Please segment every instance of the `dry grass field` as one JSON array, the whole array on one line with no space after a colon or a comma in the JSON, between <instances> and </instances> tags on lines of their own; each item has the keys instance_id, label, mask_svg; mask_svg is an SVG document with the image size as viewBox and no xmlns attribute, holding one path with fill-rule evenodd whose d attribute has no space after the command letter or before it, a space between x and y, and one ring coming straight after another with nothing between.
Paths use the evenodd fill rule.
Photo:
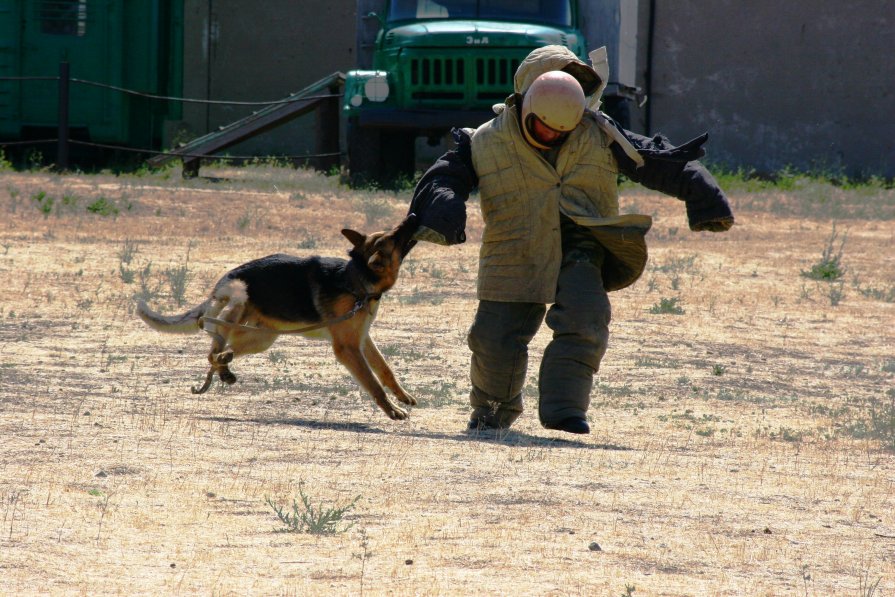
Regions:
<instances>
[{"instance_id":1,"label":"dry grass field","mask_svg":"<svg viewBox=\"0 0 895 597\"><path fill-rule=\"evenodd\" d=\"M0 594L399 595L895 595L895 191L881 187L845 189L813 181L730 191L739 224L728 234L692 233L679 201L625 186L622 211L653 214L648 271L634 287L614 294L611 344L593 391L589 437L542 430L536 417L536 366L549 336L546 326L532 343L526 413L508 434L467 434L468 353L464 339L475 308L475 277L481 222L475 198L470 201L468 243L454 248L420 244L405 262L400 281L384 301L372 333L406 387L420 400L405 423L387 420L320 342L287 335L266 353L236 361L237 384L194 396L189 389L203 380L208 339L203 335L167 336L148 329L133 313L137 295L169 314L199 302L223 271L269 253L345 255L342 226L374 231L399 221L409 193L352 192L333 179L299 170L258 167L202 170L218 179L181 180L178 171L126 177L0 171ZM344 514L331 533L289 532L270 504L292 509L307 514ZM804 275L824 261L824 250L840 278L816 280Z\"/></svg>"}]
</instances>

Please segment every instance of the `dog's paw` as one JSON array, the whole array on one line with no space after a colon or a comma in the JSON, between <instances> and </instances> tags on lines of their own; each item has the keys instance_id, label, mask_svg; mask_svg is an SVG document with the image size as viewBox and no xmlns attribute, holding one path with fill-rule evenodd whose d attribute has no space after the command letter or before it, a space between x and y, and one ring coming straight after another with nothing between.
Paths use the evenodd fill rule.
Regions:
<instances>
[{"instance_id":1,"label":"dog's paw","mask_svg":"<svg viewBox=\"0 0 895 597\"><path fill-rule=\"evenodd\" d=\"M414 396L410 395L411 394L404 393L396 394L396 398L401 402L405 404L412 405L416 405L417 401Z\"/></svg>"},{"instance_id":2,"label":"dog's paw","mask_svg":"<svg viewBox=\"0 0 895 597\"><path fill-rule=\"evenodd\" d=\"M225 369L219 370L219 376L221 381L229 385L233 384L237 381L237 377L227 368L223 368Z\"/></svg>"},{"instance_id":3,"label":"dog's paw","mask_svg":"<svg viewBox=\"0 0 895 597\"><path fill-rule=\"evenodd\" d=\"M390 404L385 410L386 414L393 420L406 420L408 416L408 412L400 407Z\"/></svg>"}]
</instances>

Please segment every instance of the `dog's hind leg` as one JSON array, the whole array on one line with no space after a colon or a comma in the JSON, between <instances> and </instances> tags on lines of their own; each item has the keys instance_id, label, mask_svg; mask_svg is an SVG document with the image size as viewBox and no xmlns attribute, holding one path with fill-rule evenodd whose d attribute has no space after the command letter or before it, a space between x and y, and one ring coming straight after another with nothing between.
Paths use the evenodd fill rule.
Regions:
<instances>
[{"instance_id":1,"label":"dog's hind leg","mask_svg":"<svg viewBox=\"0 0 895 597\"><path fill-rule=\"evenodd\" d=\"M226 342L222 336L214 331L207 329L206 330L212 337L212 350L208 356L210 366L203 384L199 387L192 387L190 391L194 394L203 394L208 390L213 380L215 373L218 373L221 379L226 383L231 384L235 382L236 378L229 370L227 365L232 359L232 353L230 353L230 358L223 363L217 362L221 360L215 357L220 356L220 352L215 353L215 347L224 346Z\"/></svg>"},{"instance_id":2,"label":"dog's hind leg","mask_svg":"<svg viewBox=\"0 0 895 597\"><path fill-rule=\"evenodd\" d=\"M205 330L211 336L212 342L208 356L210 367L203 385L199 388L192 388L194 394L204 393L210 386L216 372L223 383L232 384L236 382L237 378L230 370L228 365L233 360L234 354L232 350L227 348L228 342L231 332L224 326L207 322L203 325ZM245 306L243 301L231 302L231 296L217 296L204 315L211 318L219 318L230 323L236 324L242 316Z\"/></svg>"},{"instance_id":3,"label":"dog's hind leg","mask_svg":"<svg viewBox=\"0 0 895 597\"><path fill-rule=\"evenodd\" d=\"M417 404L416 399L404 390L388 365L372 338L367 335L363 345L363 352L366 359L372 369L383 385L392 391L397 399L401 402L406 404L413 405Z\"/></svg>"}]
</instances>

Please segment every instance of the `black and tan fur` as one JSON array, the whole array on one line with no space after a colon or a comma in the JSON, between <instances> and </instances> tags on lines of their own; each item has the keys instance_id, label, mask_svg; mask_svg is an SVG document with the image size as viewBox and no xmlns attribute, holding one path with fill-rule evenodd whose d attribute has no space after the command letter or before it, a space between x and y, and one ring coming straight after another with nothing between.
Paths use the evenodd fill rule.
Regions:
<instances>
[{"instance_id":1,"label":"black and tan fur","mask_svg":"<svg viewBox=\"0 0 895 597\"><path fill-rule=\"evenodd\" d=\"M414 243L411 239L418 226L416 217L412 214L391 231L366 235L346 228L342 233L353 245L348 259L321 257L297 257L281 254L272 255L246 263L230 271L219 280L205 302L180 315L164 316L154 312L142 301L138 305L139 316L150 326L162 332L193 333L203 329L211 335L212 343L208 358L211 366L203 386L192 391L199 394L207 390L216 374L224 383L233 384L237 379L228 366L235 356L263 352L271 346L281 333L294 333L331 340L336 357L390 418L398 420L407 418L407 411L391 401L382 386L388 388L401 403L414 405L417 401L402 388L369 334L369 329L377 313L380 296L395 284L402 261ZM312 326L320 326L311 331L301 331Z\"/></svg>"}]
</instances>

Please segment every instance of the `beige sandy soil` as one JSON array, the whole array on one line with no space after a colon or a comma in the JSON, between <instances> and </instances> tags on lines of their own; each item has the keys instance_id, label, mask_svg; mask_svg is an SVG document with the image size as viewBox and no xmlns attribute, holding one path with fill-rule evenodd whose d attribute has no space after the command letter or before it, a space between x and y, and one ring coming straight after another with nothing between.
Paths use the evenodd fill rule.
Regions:
<instances>
[{"instance_id":1,"label":"beige sandy soil","mask_svg":"<svg viewBox=\"0 0 895 597\"><path fill-rule=\"evenodd\" d=\"M580 437L542 429L537 421L537 364L550 335L545 327L532 343L526 412L511 433L496 435L466 434L468 350L464 338L475 308L476 261L482 226L475 198L469 206L469 242L459 247L418 246L407 260L397 287L384 300L372 335L419 404L406 422L390 422L337 364L324 342L285 336L268 352L236 361L237 384L194 397L189 391L204 375L208 337L160 335L134 317L134 297L141 294L170 314L199 302L219 275L243 261L275 252L345 255L342 226L372 231L399 221L410 195L350 191L333 180L300 171L255 169L215 171L223 180L181 181L178 175L131 178L0 172L0 594L515 595L892 595L895 591L895 229L893 190L869 193L825 187L731 194L739 224L728 234L692 233L678 201L626 187L622 209L654 215L648 270L635 287L613 294L613 337L592 395L591 435ZM335 534L287 533L266 500L289 506L301 491L323 510L354 504ZM831 240L834 224L846 276L834 285L805 278ZM660 313L663 300L684 313Z\"/></svg>"}]
</instances>

